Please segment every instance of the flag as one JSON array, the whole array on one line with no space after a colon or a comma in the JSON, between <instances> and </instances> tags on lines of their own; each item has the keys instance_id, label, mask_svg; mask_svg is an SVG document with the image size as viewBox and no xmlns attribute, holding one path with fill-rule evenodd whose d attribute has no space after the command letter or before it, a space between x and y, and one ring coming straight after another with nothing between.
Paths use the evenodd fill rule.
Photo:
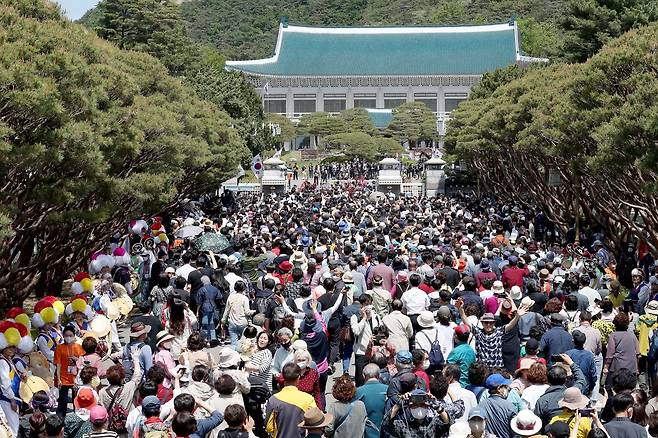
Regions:
<instances>
[{"instance_id":1,"label":"flag","mask_svg":"<svg viewBox=\"0 0 658 438\"><path fill-rule=\"evenodd\" d=\"M273 158L280 159L282 152L283 149L280 149L278 150L274 153Z\"/></svg>"},{"instance_id":2,"label":"flag","mask_svg":"<svg viewBox=\"0 0 658 438\"><path fill-rule=\"evenodd\" d=\"M245 171L241 165L240 164L238 172L236 176L236 180L238 180L238 182L240 178L246 175Z\"/></svg>"},{"instance_id":3,"label":"flag","mask_svg":"<svg viewBox=\"0 0 658 438\"><path fill-rule=\"evenodd\" d=\"M251 168L256 177L260 179L262 177L263 173L263 167L261 158L259 154L252 158Z\"/></svg>"},{"instance_id":4,"label":"flag","mask_svg":"<svg viewBox=\"0 0 658 438\"><path fill-rule=\"evenodd\" d=\"M263 87L264 93L266 95L270 94L269 93L269 82L266 82Z\"/></svg>"}]
</instances>

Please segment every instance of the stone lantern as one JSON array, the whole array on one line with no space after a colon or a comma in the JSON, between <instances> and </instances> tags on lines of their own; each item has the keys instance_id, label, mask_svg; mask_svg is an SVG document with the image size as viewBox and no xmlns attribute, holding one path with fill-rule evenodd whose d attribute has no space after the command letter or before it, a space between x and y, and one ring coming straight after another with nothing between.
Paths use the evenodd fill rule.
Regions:
<instances>
[{"instance_id":1,"label":"stone lantern","mask_svg":"<svg viewBox=\"0 0 658 438\"><path fill-rule=\"evenodd\" d=\"M401 165L399 161L393 158L385 158L379 162L379 170L377 182L377 190L386 194L391 193L398 195L401 193L402 178L401 173Z\"/></svg>"},{"instance_id":2,"label":"stone lantern","mask_svg":"<svg viewBox=\"0 0 658 438\"><path fill-rule=\"evenodd\" d=\"M264 195L268 195L272 193L285 193L287 180L286 175L287 172L285 162L284 162L278 158L271 157L263 162L263 176L261 182L262 188L262 192Z\"/></svg>"},{"instance_id":3,"label":"stone lantern","mask_svg":"<svg viewBox=\"0 0 658 438\"><path fill-rule=\"evenodd\" d=\"M424 163L424 165L426 176L426 197L433 197L441 194L445 194L445 168L446 162L438 157L433 157Z\"/></svg>"}]
</instances>

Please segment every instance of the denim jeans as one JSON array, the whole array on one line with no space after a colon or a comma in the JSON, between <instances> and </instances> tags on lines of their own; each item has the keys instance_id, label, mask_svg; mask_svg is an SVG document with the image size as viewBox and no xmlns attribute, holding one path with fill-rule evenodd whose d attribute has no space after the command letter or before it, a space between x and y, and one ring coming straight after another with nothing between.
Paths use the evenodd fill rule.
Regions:
<instances>
[{"instance_id":1,"label":"denim jeans","mask_svg":"<svg viewBox=\"0 0 658 438\"><path fill-rule=\"evenodd\" d=\"M246 327L247 326L241 325L236 325L232 323L229 322L229 324L228 329L232 348L235 350L237 349L237 343L240 338L241 338L242 334L242 333Z\"/></svg>"},{"instance_id":2,"label":"denim jeans","mask_svg":"<svg viewBox=\"0 0 658 438\"><path fill-rule=\"evenodd\" d=\"M215 324L214 322L215 316L214 312L209 312L201 315L201 321L200 321L202 333L207 341L215 340L217 339L216 334Z\"/></svg>"},{"instance_id":3,"label":"denim jeans","mask_svg":"<svg viewBox=\"0 0 658 438\"><path fill-rule=\"evenodd\" d=\"M597 376L596 383L591 395L591 400L596 400L600 397L599 390L600 386L601 376L603 365L603 358L601 353L594 357L595 364Z\"/></svg>"}]
</instances>

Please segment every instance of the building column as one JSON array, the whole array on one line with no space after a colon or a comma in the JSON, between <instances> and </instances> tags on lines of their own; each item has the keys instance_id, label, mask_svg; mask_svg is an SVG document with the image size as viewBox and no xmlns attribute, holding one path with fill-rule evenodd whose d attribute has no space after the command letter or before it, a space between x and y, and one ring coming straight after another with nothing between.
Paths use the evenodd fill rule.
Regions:
<instances>
[{"instance_id":1,"label":"building column","mask_svg":"<svg viewBox=\"0 0 658 438\"><path fill-rule=\"evenodd\" d=\"M324 95L322 88L318 88L316 92L316 112L324 112L324 108L323 93Z\"/></svg>"},{"instance_id":2,"label":"building column","mask_svg":"<svg viewBox=\"0 0 658 438\"><path fill-rule=\"evenodd\" d=\"M385 107L384 106L384 92L382 88L383 87L378 87L376 91L376 108L380 109Z\"/></svg>"}]
</instances>

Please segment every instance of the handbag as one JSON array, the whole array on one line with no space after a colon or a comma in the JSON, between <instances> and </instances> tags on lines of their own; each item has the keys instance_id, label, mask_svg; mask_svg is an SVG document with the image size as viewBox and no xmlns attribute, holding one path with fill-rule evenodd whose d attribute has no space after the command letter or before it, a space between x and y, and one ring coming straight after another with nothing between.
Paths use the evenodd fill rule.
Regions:
<instances>
[{"instance_id":1,"label":"handbag","mask_svg":"<svg viewBox=\"0 0 658 438\"><path fill-rule=\"evenodd\" d=\"M350 415L352 411L355 402L351 402L348 408L348 412L335 422L334 433L339 429L339 428L346 420Z\"/></svg>"}]
</instances>

